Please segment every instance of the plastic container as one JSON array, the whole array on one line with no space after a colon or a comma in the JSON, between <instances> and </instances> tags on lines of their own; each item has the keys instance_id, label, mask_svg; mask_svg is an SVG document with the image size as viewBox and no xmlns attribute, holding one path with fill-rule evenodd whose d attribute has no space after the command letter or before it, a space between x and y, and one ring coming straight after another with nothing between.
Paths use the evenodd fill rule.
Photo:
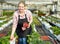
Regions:
<instances>
[{"instance_id":1,"label":"plastic container","mask_svg":"<svg viewBox=\"0 0 60 44\"><path fill-rule=\"evenodd\" d=\"M14 40L10 40L10 44L15 44L16 40L15 42L16 38L12 39Z\"/></svg>"}]
</instances>

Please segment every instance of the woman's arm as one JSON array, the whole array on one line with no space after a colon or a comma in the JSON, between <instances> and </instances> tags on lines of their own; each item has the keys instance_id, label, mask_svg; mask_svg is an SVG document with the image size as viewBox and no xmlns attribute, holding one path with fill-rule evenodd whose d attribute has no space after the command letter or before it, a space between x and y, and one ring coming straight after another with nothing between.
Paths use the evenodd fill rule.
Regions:
<instances>
[{"instance_id":1,"label":"woman's arm","mask_svg":"<svg viewBox=\"0 0 60 44\"><path fill-rule=\"evenodd\" d=\"M14 13L13 18L13 20L12 31L10 39L13 39L14 37L14 35L17 25L16 13Z\"/></svg>"},{"instance_id":2,"label":"woman's arm","mask_svg":"<svg viewBox=\"0 0 60 44\"><path fill-rule=\"evenodd\" d=\"M30 13L30 14L29 18L29 22L30 26L33 20L32 15L32 13Z\"/></svg>"},{"instance_id":3,"label":"woman's arm","mask_svg":"<svg viewBox=\"0 0 60 44\"><path fill-rule=\"evenodd\" d=\"M32 14L29 10L28 12L28 16L29 28L33 20L32 15Z\"/></svg>"}]
</instances>

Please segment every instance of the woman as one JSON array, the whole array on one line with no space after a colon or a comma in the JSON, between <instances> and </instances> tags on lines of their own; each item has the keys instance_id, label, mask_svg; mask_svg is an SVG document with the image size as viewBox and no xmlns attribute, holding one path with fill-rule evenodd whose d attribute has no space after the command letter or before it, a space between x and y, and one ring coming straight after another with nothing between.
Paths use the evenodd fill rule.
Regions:
<instances>
[{"instance_id":1,"label":"woman","mask_svg":"<svg viewBox=\"0 0 60 44\"><path fill-rule=\"evenodd\" d=\"M26 10L25 6L26 6L24 2L22 1L20 1L18 5L18 10L14 12L13 18L13 22L12 31L10 39L13 40L14 38L14 36L15 30L18 37L18 44L27 44L27 35L29 35L31 33L32 29L31 30L32 17L32 13L28 10ZM28 23L28 26L27 27L23 27L23 23L26 22Z\"/></svg>"}]
</instances>

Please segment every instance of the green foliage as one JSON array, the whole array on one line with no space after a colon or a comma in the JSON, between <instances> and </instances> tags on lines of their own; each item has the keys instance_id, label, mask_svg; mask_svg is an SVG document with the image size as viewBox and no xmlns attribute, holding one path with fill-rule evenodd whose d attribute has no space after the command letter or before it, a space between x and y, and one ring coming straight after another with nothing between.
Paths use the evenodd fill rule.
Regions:
<instances>
[{"instance_id":1,"label":"green foliage","mask_svg":"<svg viewBox=\"0 0 60 44\"><path fill-rule=\"evenodd\" d=\"M40 34L39 33L34 31L34 26L32 24L32 34L30 35L28 35L28 40L26 41L30 44L43 44L43 40L40 39Z\"/></svg>"},{"instance_id":2,"label":"green foliage","mask_svg":"<svg viewBox=\"0 0 60 44\"><path fill-rule=\"evenodd\" d=\"M38 14L43 14L43 12L39 10L38 9Z\"/></svg>"},{"instance_id":3,"label":"green foliage","mask_svg":"<svg viewBox=\"0 0 60 44\"><path fill-rule=\"evenodd\" d=\"M46 16L45 15L46 19L50 19L52 23L53 22L56 23L60 23L59 20L60 22L60 18L59 18L52 16Z\"/></svg>"},{"instance_id":4,"label":"green foliage","mask_svg":"<svg viewBox=\"0 0 60 44\"><path fill-rule=\"evenodd\" d=\"M32 12L35 14L38 14L38 12L36 11Z\"/></svg>"},{"instance_id":5,"label":"green foliage","mask_svg":"<svg viewBox=\"0 0 60 44\"><path fill-rule=\"evenodd\" d=\"M42 24L38 21L37 17L33 17L33 23L36 25L40 25Z\"/></svg>"},{"instance_id":6,"label":"green foliage","mask_svg":"<svg viewBox=\"0 0 60 44\"><path fill-rule=\"evenodd\" d=\"M40 35L36 32L33 32L31 36L30 34L28 37L28 43L31 44L41 44L39 43L44 42L40 39Z\"/></svg>"},{"instance_id":7,"label":"green foliage","mask_svg":"<svg viewBox=\"0 0 60 44\"><path fill-rule=\"evenodd\" d=\"M6 18L0 18L0 20L4 20Z\"/></svg>"},{"instance_id":8,"label":"green foliage","mask_svg":"<svg viewBox=\"0 0 60 44\"><path fill-rule=\"evenodd\" d=\"M0 24L0 28L3 24L7 23L9 23L7 22L13 18L5 18L6 20L1 23Z\"/></svg>"},{"instance_id":9,"label":"green foliage","mask_svg":"<svg viewBox=\"0 0 60 44\"><path fill-rule=\"evenodd\" d=\"M0 43L3 44L9 44L9 42L10 36L6 36L1 38L0 39Z\"/></svg>"},{"instance_id":10,"label":"green foliage","mask_svg":"<svg viewBox=\"0 0 60 44\"><path fill-rule=\"evenodd\" d=\"M11 31L9 32L8 32L7 36L1 37L0 40L0 44L9 44L10 36Z\"/></svg>"},{"instance_id":11,"label":"green foliage","mask_svg":"<svg viewBox=\"0 0 60 44\"><path fill-rule=\"evenodd\" d=\"M1 23L0 22L0 27L4 24L8 22L8 21L12 19L13 18L9 18L12 17L13 13L13 11L3 11L3 15L0 19L1 20L6 20L4 21ZM5 16L7 17L2 17Z\"/></svg>"},{"instance_id":12,"label":"green foliage","mask_svg":"<svg viewBox=\"0 0 60 44\"><path fill-rule=\"evenodd\" d=\"M44 16L46 14L42 12L43 11L38 10L38 16Z\"/></svg>"},{"instance_id":13,"label":"green foliage","mask_svg":"<svg viewBox=\"0 0 60 44\"><path fill-rule=\"evenodd\" d=\"M3 11L3 16L12 16L13 14L13 12L5 11Z\"/></svg>"},{"instance_id":14,"label":"green foliage","mask_svg":"<svg viewBox=\"0 0 60 44\"><path fill-rule=\"evenodd\" d=\"M53 44L49 41L45 41L45 44Z\"/></svg>"},{"instance_id":15,"label":"green foliage","mask_svg":"<svg viewBox=\"0 0 60 44\"><path fill-rule=\"evenodd\" d=\"M10 39L11 31L9 31L7 35L8 36L1 37L0 40L0 44L11 44L9 43ZM16 32L15 35L14 33L15 37L17 37Z\"/></svg>"},{"instance_id":16,"label":"green foliage","mask_svg":"<svg viewBox=\"0 0 60 44\"><path fill-rule=\"evenodd\" d=\"M55 26L56 27L51 27L52 31L53 29L54 34L59 35L60 33L60 28Z\"/></svg>"}]
</instances>

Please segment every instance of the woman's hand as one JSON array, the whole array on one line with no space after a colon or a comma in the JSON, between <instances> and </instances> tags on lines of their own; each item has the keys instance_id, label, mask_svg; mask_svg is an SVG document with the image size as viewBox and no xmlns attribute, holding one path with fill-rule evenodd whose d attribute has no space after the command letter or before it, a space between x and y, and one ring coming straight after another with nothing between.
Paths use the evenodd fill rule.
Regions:
<instances>
[{"instance_id":1,"label":"woman's hand","mask_svg":"<svg viewBox=\"0 0 60 44\"><path fill-rule=\"evenodd\" d=\"M10 38L10 40L13 40L14 39L14 35L11 35Z\"/></svg>"},{"instance_id":2,"label":"woman's hand","mask_svg":"<svg viewBox=\"0 0 60 44\"><path fill-rule=\"evenodd\" d=\"M30 24L29 24L27 28L30 28Z\"/></svg>"},{"instance_id":3,"label":"woman's hand","mask_svg":"<svg viewBox=\"0 0 60 44\"><path fill-rule=\"evenodd\" d=\"M24 27L22 27L23 32L25 30L27 29Z\"/></svg>"}]
</instances>

